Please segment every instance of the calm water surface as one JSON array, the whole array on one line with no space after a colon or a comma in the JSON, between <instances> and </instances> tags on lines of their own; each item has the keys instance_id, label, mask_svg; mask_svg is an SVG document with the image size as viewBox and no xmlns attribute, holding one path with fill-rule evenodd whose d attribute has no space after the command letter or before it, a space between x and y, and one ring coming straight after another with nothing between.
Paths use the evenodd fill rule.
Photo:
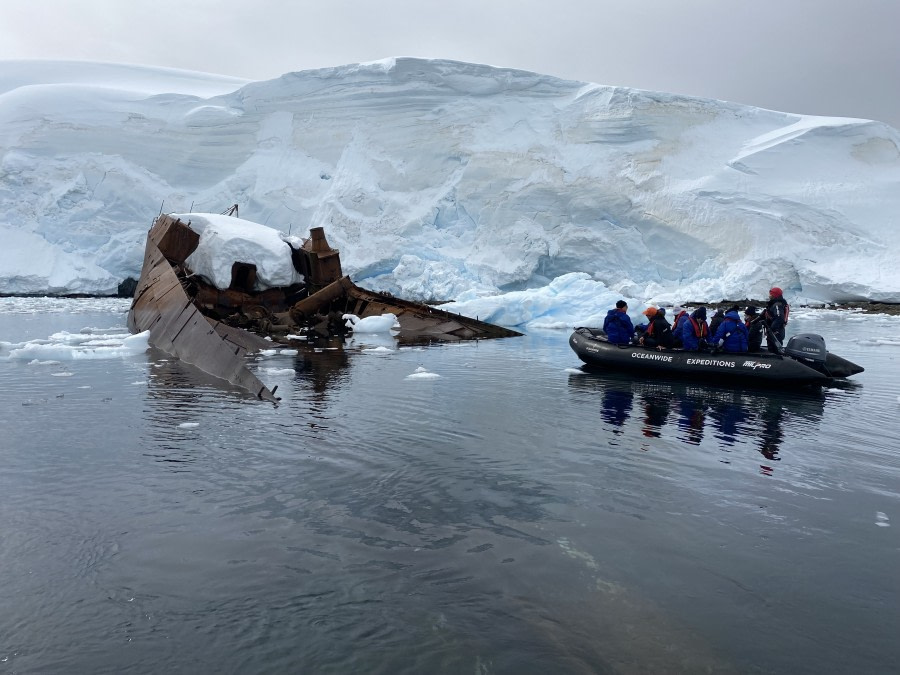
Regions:
<instances>
[{"instance_id":1,"label":"calm water surface","mask_svg":"<svg viewBox=\"0 0 900 675\"><path fill-rule=\"evenodd\" d=\"M340 350L271 356L254 361L256 372L284 398L277 406L243 398L158 352L90 359L62 349L33 360L9 357L12 346L28 341L66 342L60 331L119 339L127 302L69 301L0 301L0 425L0 671L19 673L554 673L892 673L900 667L900 376L897 319L796 311L792 331L822 333L833 351L868 367L852 384L819 392L765 392L583 373L563 331L461 345L398 349L388 337L358 339Z\"/></svg>"}]
</instances>

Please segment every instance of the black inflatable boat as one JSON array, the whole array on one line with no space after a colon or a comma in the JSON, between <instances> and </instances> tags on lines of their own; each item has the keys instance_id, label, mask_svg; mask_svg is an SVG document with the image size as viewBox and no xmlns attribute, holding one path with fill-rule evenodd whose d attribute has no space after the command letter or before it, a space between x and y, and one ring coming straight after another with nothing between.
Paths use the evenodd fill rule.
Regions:
<instances>
[{"instance_id":1,"label":"black inflatable boat","mask_svg":"<svg viewBox=\"0 0 900 675\"><path fill-rule=\"evenodd\" d=\"M791 337L781 354L767 352L737 353L684 351L679 349L661 350L632 345L617 345L609 342L601 329L589 328L576 328L569 340L570 346L584 363L592 367L653 373L666 377L700 378L732 383L741 382L771 385L824 385L836 378L844 378L863 372L864 368L827 351L823 337L815 334L802 334Z\"/></svg>"}]
</instances>

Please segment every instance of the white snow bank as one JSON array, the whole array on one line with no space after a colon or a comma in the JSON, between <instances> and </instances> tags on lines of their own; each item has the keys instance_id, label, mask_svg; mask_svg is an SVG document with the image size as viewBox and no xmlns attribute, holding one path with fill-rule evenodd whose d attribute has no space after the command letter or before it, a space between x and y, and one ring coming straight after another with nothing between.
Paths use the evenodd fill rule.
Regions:
<instances>
[{"instance_id":1,"label":"white snow bank","mask_svg":"<svg viewBox=\"0 0 900 675\"><path fill-rule=\"evenodd\" d=\"M219 289L228 289L232 281L232 268L235 262L256 265L256 290L287 286L303 281L303 276L295 270L291 257L291 249L279 231L250 221L226 215L193 213L171 215L189 223L192 229L200 234L199 246L186 260L186 265L195 273L203 277Z\"/></svg>"}]
</instances>

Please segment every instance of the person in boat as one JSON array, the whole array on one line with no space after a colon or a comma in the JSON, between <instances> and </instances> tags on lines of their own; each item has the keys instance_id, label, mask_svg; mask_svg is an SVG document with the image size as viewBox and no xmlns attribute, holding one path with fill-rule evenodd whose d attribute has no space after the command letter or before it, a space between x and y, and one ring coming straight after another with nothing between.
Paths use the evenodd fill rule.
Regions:
<instances>
[{"instance_id":1,"label":"person in boat","mask_svg":"<svg viewBox=\"0 0 900 675\"><path fill-rule=\"evenodd\" d=\"M725 313L724 319L713 336L712 341L716 349L720 349L725 352L734 353L747 352L748 348L748 332L747 328L741 319L736 308L733 308Z\"/></svg>"},{"instance_id":2,"label":"person in boat","mask_svg":"<svg viewBox=\"0 0 900 675\"><path fill-rule=\"evenodd\" d=\"M706 306L701 306L693 311L689 316L684 319L679 323L680 329L680 338L683 349L690 351L701 351L705 348L710 336L710 330L706 320L707 316Z\"/></svg>"},{"instance_id":3,"label":"person in boat","mask_svg":"<svg viewBox=\"0 0 900 675\"><path fill-rule=\"evenodd\" d=\"M631 320L627 313L627 303L623 300L618 300L616 304L615 308L609 310L604 320L603 329L607 336L609 342L616 344L630 344L635 329Z\"/></svg>"},{"instance_id":4,"label":"person in boat","mask_svg":"<svg viewBox=\"0 0 900 675\"><path fill-rule=\"evenodd\" d=\"M744 317L744 323L748 330L748 352L757 352L761 350L762 341L764 332L762 317L758 312L756 306L749 306L745 308Z\"/></svg>"},{"instance_id":5,"label":"person in boat","mask_svg":"<svg viewBox=\"0 0 900 675\"><path fill-rule=\"evenodd\" d=\"M646 329L638 342L645 347L661 349L665 348L669 349L673 347L674 343L674 338L672 334L671 326L665 316L665 308L659 308L649 317L650 321Z\"/></svg>"},{"instance_id":6,"label":"person in boat","mask_svg":"<svg viewBox=\"0 0 900 675\"><path fill-rule=\"evenodd\" d=\"M673 309L673 319L671 328L674 340L674 345L677 347L682 347L681 334L682 326L682 322L690 318L687 312L682 306L675 306Z\"/></svg>"},{"instance_id":7,"label":"person in boat","mask_svg":"<svg viewBox=\"0 0 900 675\"><path fill-rule=\"evenodd\" d=\"M718 328L724 319L725 311L723 308L718 308L714 313L711 319L709 324L710 334L713 335L715 334Z\"/></svg>"},{"instance_id":8,"label":"person in boat","mask_svg":"<svg viewBox=\"0 0 900 675\"><path fill-rule=\"evenodd\" d=\"M633 342L635 344L640 344L640 340L649 326L650 322L657 312L657 308L652 306L647 308L641 313L646 318L646 322L643 322L637 325L634 330L635 336Z\"/></svg>"},{"instance_id":9,"label":"person in boat","mask_svg":"<svg viewBox=\"0 0 900 675\"><path fill-rule=\"evenodd\" d=\"M785 331L788 320L790 308L787 302L784 298L782 288L774 287L769 290L769 300L763 314L763 318L766 328L767 346L770 352L780 353L785 337Z\"/></svg>"}]
</instances>

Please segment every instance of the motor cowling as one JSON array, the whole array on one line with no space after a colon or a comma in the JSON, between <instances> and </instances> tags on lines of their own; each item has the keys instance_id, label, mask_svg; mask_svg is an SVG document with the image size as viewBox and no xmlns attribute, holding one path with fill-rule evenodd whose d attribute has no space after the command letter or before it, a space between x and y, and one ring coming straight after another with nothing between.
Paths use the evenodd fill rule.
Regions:
<instances>
[{"instance_id":1,"label":"motor cowling","mask_svg":"<svg viewBox=\"0 0 900 675\"><path fill-rule=\"evenodd\" d=\"M791 337L784 349L784 354L793 358L818 363L825 364L827 357L827 352L824 338L816 334L799 334Z\"/></svg>"}]
</instances>

